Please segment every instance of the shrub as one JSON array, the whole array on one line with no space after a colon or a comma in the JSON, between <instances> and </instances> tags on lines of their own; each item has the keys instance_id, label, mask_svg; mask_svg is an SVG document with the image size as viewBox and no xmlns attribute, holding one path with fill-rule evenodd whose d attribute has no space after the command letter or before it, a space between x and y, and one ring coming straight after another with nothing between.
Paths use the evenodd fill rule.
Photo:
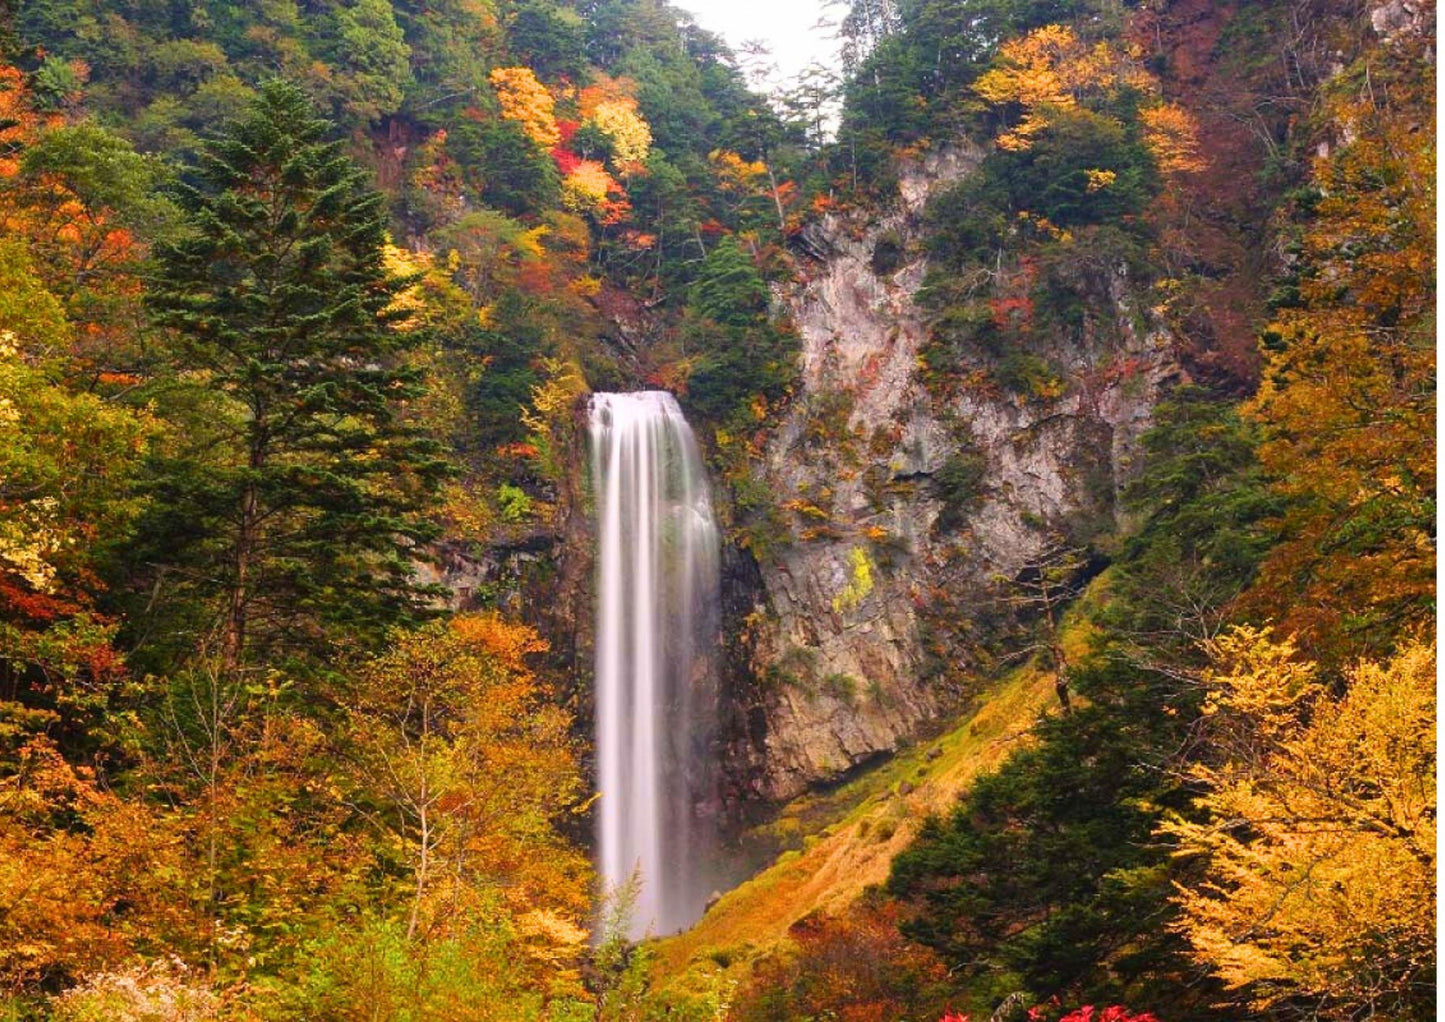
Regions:
<instances>
[{"instance_id":1,"label":"shrub","mask_svg":"<svg viewBox=\"0 0 1445 1022\"><path fill-rule=\"evenodd\" d=\"M839 916L810 915L792 925L788 934L797 949L795 956L771 958L757 967L754 980L736 1004L733 1017L742 1022L773 1022L809 1018L874 1020L928 1017L942 1002L940 991L947 978L945 967L931 952L902 938L898 930L898 906L867 901Z\"/></svg>"},{"instance_id":2,"label":"shrub","mask_svg":"<svg viewBox=\"0 0 1445 1022\"><path fill-rule=\"evenodd\" d=\"M959 528L964 522L967 514L977 506L983 495L982 485L987 469L987 460L980 452L965 450L952 455L933 476L935 491L943 506L937 521L937 529L949 531Z\"/></svg>"},{"instance_id":3,"label":"shrub","mask_svg":"<svg viewBox=\"0 0 1445 1022\"><path fill-rule=\"evenodd\" d=\"M161 960L147 964L138 964L126 969L92 975L79 985L52 999L50 1017L57 1022L198 1022L216 1018L221 1000L199 977L189 977L187 968L178 961Z\"/></svg>"},{"instance_id":4,"label":"shrub","mask_svg":"<svg viewBox=\"0 0 1445 1022\"><path fill-rule=\"evenodd\" d=\"M993 376L996 382L1007 390L1022 397L1043 400L1052 400L1062 395L1064 387L1063 379L1050 363L1041 357L1024 352L1014 352L1003 359L993 370Z\"/></svg>"},{"instance_id":5,"label":"shrub","mask_svg":"<svg viewBox=\"0 0 1445 1022\"><path fill-rule=\"evenodd\" d=\"M500 515L504 522L515 524L524 521L531 516L533 509L533 502L529 495L520 488L508 483L503 483L499 486L497 496Z\"/></svg>"}]
</instances>

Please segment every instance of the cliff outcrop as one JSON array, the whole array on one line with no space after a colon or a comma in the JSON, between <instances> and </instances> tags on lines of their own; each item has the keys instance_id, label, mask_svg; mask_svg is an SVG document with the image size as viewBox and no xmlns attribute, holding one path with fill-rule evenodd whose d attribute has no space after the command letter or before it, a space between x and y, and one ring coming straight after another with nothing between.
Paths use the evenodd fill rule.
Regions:
<instances>
[{"instance_id":1,"label":"cliff outcrop","mask_svg":"<svg viewBox=\"0 0 1445 1022\"><path fill-rule=\"evenodd\" d=\"M744 679L732 679L734 726L728 758L737 798L781 801L898 749L961 704L991 619L1006 614L1011 583L1059 546L1115 525L1118 491L1128 476L1162 384L1177 373L1170 336L1136 305L1126 267L1108 266L1094 298L1111 309L1116 326L1089 344L1058 336L1033 353L1058 370L1058 389L1043 396L1013 393L989 381L994 355L976 353L974 383L943 392L929 384L923 354L930 341L930 317L919 301L928 265L919 248L928 198L975 171L983 153L963 144L928 155L903 169L896 203L882 215L829 215L804 232L799 277L775 294L797 326L803 347L799 390L765 448L765 482L792 521L790 539L760 559L749 599L733 598L729 625L741 638Z\"/></svg>"}]
</instances>

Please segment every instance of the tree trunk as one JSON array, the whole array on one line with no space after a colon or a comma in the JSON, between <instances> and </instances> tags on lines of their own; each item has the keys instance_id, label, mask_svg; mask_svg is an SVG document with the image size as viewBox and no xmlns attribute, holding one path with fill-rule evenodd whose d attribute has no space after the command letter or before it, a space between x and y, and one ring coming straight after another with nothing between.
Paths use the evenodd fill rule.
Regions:
<instances>
[{"instance_id":1,"label":"tree trunk","mask_svg":"<svg viewBox=\"0 0 1445 1022\"><path fill-rule=\"evenodd\" d=\"M786 236L786 221L785 212L780 197L777 182L771 164L765 162L775 205L779 221L779 231Z\"/></svg>"},{"instance_id":2,"label":"tree trunk","mask_svg":"<svg viewBox=\"0 0 1445 1022\"><path fill-rule=\"evenodd\" d=\"M233 577L225 619L222 649L222 673L230 677L243 666L247 633L251 577L258 540L260 509L256 478L266 462L266 446L263 438L253 436L248 466L251 473L242 491L239 521L233 555Z\"/></svg>"}]
</instances>

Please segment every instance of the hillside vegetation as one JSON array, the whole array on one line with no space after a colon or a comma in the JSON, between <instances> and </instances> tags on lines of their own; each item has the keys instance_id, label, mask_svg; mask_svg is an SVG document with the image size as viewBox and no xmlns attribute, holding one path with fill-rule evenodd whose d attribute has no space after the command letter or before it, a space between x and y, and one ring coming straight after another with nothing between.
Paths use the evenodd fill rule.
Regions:
<instances>
[{"instance_id":1,"label":"hillside vegetation","mask_svg":"<svg viewBox=\"0 0 1445 1022\"><path fill-rule=\"evenodd\" d=\"M23 0L0 11L0 1017L19 1020L888 1020L1429 1019L1435 1003L1435 20L1432 0L851 0L840 5L843 78L764 98L723 43L661 0L267 0L257 3ZM594 389L674 390L705 443L734 565L758 565L809 509L763 487L755 465L797 392L799 339L776 295L811 271L810 227L831 213L855 224L896 210L900 169L967 139L984 156L918 212L919 252L877 251L878 266L926 256L918 380L941 397L983 392L1042 414L1101 381L1050 359L1061 347L1107 347L1122 322L1166 338L1176 367L1138 451L1111 518L1070 521L1026 573L991 583L989 613L948 622L953 593L919 597L968 651L928 676L968 682L969 712L876 768L776 812L764 836L792 848L716 904L692 932L634 947L619 936L628 892L598 892L589 858L588 698L558 632L555 534L576 527L579 398ZM448 591L437 563L458 548L483 562L498 548L525 551L528 575ZM981 468L962 455L937 480L942 532L965 540ZM872 560L861 554L839 607L872 591ZM839 401L809 442L841 445Z\"/></svg>"},{"instance_id":2,"label":"hillside vegetation","mask_svg":"<svg viewBox=\"0 0 1445 1022\"><path fill-rule=\"evenodd\" d=\"M700 923L681 935L662 940L656 949L658 974L665 979L691 971L704 973L703 984L716 982L719 968L725 976L746 975L746 967L777 953L800 922L846 911L887 880L892 859L912 842L924 817L946 811L980 773L998 766L1024 740L1033 721L1051 703L1055 678L1032 667L1019 670L988 692L980 708L939 739L925 743L832 792L820 807L812 796L786 806L769 828L795 834L801 847L784 852L772 866L722 896Z\"/></svg>"}]
</instances>

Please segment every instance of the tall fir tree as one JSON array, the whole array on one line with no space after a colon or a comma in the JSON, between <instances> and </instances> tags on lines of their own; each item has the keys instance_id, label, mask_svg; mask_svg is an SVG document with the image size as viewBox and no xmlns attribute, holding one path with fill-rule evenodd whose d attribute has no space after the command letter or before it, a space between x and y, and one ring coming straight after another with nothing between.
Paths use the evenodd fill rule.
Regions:
<instances>
[{"instance_id":1,"label":"tall fir tree","mask_svg":"<svg viewBox=\"0 0 1445 1022\"><path fill-rule=\"evenodd\" d=\"M173 337L179 382L201 382L194 428L160 471L144 559L155 577L156 606L203 605L206 615L168 623L150 634L194 645L202 632L226 669L316 654L338 633L365 640L422 612L427 594L413 569L416 552L435 532L423 513L448 470L438 447L406 419L406 405L422 395L422 372L405 357L420 339L398 297L411 283L388 272L385 205L295 85L277 80L264 84L249 113L203 150L179 196L191 230L156 252L158 270L148 298L155 322Z\"/></svg>"}]
</instances>

